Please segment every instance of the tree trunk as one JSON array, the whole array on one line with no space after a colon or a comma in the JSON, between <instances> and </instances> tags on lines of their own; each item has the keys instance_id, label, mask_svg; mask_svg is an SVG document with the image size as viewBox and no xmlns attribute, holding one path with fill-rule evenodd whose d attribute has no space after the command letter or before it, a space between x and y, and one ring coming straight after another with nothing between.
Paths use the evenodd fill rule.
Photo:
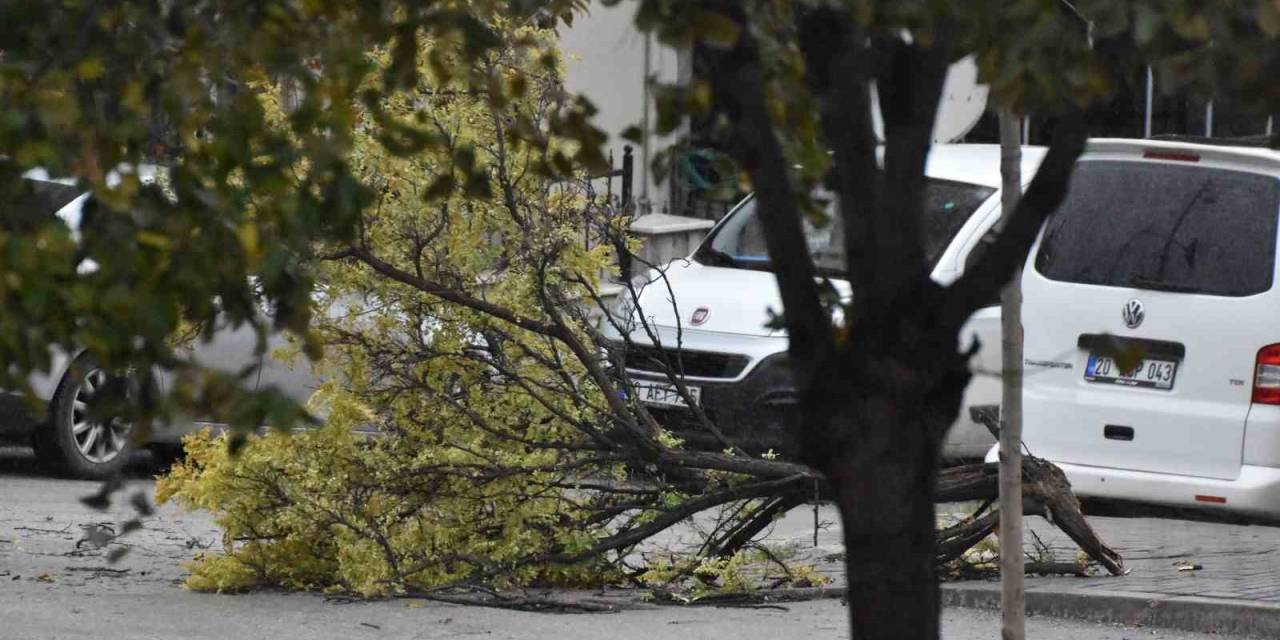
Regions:
<instances>
[{"instance_id":1,"label":"tree trunk","mask_svg":"<svg viewBox=\"0 0 1280 640\"><path fill-rule=\"evenodd\" d=\"M912 313L866 316L851 331L851 343L835 352L815 378L806 409L805 451L822 463L821 469L828 477L842 516L852 638L867 640L938 637L940 601L936 562L938 543L934 496L938 478L941 443L967 381L968 371L962 356L940 357L936 354L956 354L955 341L940 345L924 339L913 348L902 345L917 338L924 314L918 310ZM929 368L915 359L916 355L955 369L962 378L943 385L912 385L919 371Z\"/></svg>"},{"instance_id":2,"label":"tree trunk","mask_svg":"<svg viewBox=\"0 0 1280 640\"><path fill-rule=\"evenodd\" d=\"M1021 263L1044 218L1061 202L1076 157L1084 147L1083 119L1070 117L1055 127L1055 138L1039 173L1007 227L975 267L945 289L930 279L920 235L926 160L935 114L951 58L947 28L935 33L928 45L893 37L867 36L845 11L815 12L805 23L806 78L821 104L823 133L835 153L836 189L846 230L846 259L855 265L853 303L846 310L846 327L832 328L805 236L791 159L776 133L766 65L742 3L721 0L703 5L742 26L733 47L707 47L708 74L715 111L732 122L732 154L752 181L770 263L778 284L792 370L801 398L795 429L801 459L828 478L843 516L852 636L860 640L937 639L940 607L935 565L937 545L934 498L941 442L960 409L963 393L970 380L967 357L958 353L958 334L965 321L995 293ZM883 169L875 172L876 154L870 136L867 82L875 79L885 128Z\"/></svg>"},{"instance_id":3,"label":"tree trunk","mask_svg":"<svg viewBox=\"0 0 1280 640\"><path fill-rule=\"evenodd\" d=\"M1001 428L999 432L1000 468L999 496L1002 635L1003 640L1025 640L1025 602L1024 585L1022 461L1021 456L1022 424L1021 398L1022 388L1022 344L1020 270L1016 270L1002 293L1002 389ZM1014 212L1021 193L1021 144L1018 118L1007 110L1000 110L999 117L1001 150L1002 208L1000 224L1002 229Z\"/></svg>"},{"instance_id":4,"label":"tree trunk","mask_svg":"<svg viewBox=\"0 0 1280 640\"><path fill-rule=\"evenodd\" d=\"M940 597L935 560L938 536L933 499L919 499L932 494L937 475L928 471L929 464L918 459L908 462L905 456L886 456L870 468L832 474L843 523L849 613L853 638L860 640L886 640L904 638L937 638L939 633ZM902 424L899 429L919 428L915 425ZM903 462L914 465L904 469Z\"/></svg>"}]
</instances>

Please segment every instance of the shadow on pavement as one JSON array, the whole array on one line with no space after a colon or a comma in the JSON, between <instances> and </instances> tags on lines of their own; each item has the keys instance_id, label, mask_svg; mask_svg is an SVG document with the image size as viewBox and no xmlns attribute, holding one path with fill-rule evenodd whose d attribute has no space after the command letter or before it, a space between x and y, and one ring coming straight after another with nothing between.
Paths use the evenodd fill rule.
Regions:
<instances>
[{"instance_id":1,"label":"shadow on pavement","mask_svg":"<svg viewBox=\"0 0 1280 640\"><path fill-rule=\"evenodd\" d=\"M1089 516L1126 518L1150 518L1236 525L1280 526L1280 520L1249 516L1206 509L1180 508L1118 500L1081 499L1083 513Z\"/></svg>"}]
</instances>

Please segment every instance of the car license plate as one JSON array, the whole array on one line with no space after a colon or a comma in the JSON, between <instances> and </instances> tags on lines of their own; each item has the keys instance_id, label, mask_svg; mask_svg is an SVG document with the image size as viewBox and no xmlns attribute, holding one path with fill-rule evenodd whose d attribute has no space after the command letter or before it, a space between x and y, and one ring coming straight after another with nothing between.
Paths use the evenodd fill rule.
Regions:
<instances>
[{"instance_id":1,"label":"car license plate","mask_svg":"<svg viewBox=\"0 0 1280 640\"><path fill-rule=\"evenodd\" d=\"M635 380L633 385L639 401L650 405L688 408L689 406L674 384ZM695 404L700 404L700 397L701 389L695 386L685 385L689 395Z\"/></svg>"},{"instance_id":2,"label":"car license plate","mask_svg":"<svg viewBox=\"0 0 1280 640\"><path fill-rule=\"evenodd\" d=\"M1129 371L1122 371L1114 358L1090 353L1084 375L1086 381L1167 390L1172 388L1179 362L1175 360L1159 359L1142 359L1138 365Z\"/></svg>"}]
</instances>

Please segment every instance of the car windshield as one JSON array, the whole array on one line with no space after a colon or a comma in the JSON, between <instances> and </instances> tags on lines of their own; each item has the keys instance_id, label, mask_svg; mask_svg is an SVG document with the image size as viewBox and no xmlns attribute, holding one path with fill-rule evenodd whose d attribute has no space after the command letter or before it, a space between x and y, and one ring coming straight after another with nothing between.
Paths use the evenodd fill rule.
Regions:
<instances>
[{"instance_id":1,"label":"car windshield","mask_svg":"<svg viewBox=\"0 0 1280 640\"><path fill-rule=\"evenodd\" d=\"M926 184L922 226L925 255L930 266L935 265L955 235L972 214L996 191L992 188L961 182L931 179ZM713 233L694 256L695 260L706 265L746 269L771 270L772 264L766 247L764 229L761 223L756 199L749 195ZM835 199L829 195L821 194L814 197L826 210L827 223L820 225L805 220L804 231L810 253L820 274L833 277L846 277L843 228Z\"/></svg>"},{"instance_id":2,"label":"car windshield","mask_svg":"<svg viewBox=\"0 0 1280 640\"><path fill-rule=\"evenodd\" d=\"M1072 178L1067 198L1048 223L1034 266L1044 276L1054 280L1086 284L1231 296L1251 295L1271 289L1277 233L1277 212L1280 208L1280 182L1272 176L1204 167L1113 161L1083 162Z\"/></svg>"}]
</instances>

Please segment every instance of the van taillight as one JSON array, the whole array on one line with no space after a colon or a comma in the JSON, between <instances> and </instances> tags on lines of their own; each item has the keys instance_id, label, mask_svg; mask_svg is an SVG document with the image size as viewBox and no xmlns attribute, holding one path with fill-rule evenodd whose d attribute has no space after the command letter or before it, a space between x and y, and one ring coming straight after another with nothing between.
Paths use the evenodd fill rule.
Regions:
<instances>
[{"instance_id":1,"label":"van taillight","mask_svg":"<svg viewBox=\"0 0 1280 640\"><path fill-rule=\"evenodd\" d=\"M1201 158L1198 154L1188 152L1166 151L1158 151L1151 150L1144 152L1143 157L1149 159L1184 162L1199 162Z\"/></svg>"},{"instance_id":2,"label":"van taillight","mask_svg":"<svg viewBox=\"0 0 1280 640\"><path fill-rule=\"evenodd\" d=\"M1256 361L1255 379L1253 388L1252 399L1253 403L1280 405L1280 344L1273 344L1263 347L1258 353Z\"/></svg>"}]
</instances>

